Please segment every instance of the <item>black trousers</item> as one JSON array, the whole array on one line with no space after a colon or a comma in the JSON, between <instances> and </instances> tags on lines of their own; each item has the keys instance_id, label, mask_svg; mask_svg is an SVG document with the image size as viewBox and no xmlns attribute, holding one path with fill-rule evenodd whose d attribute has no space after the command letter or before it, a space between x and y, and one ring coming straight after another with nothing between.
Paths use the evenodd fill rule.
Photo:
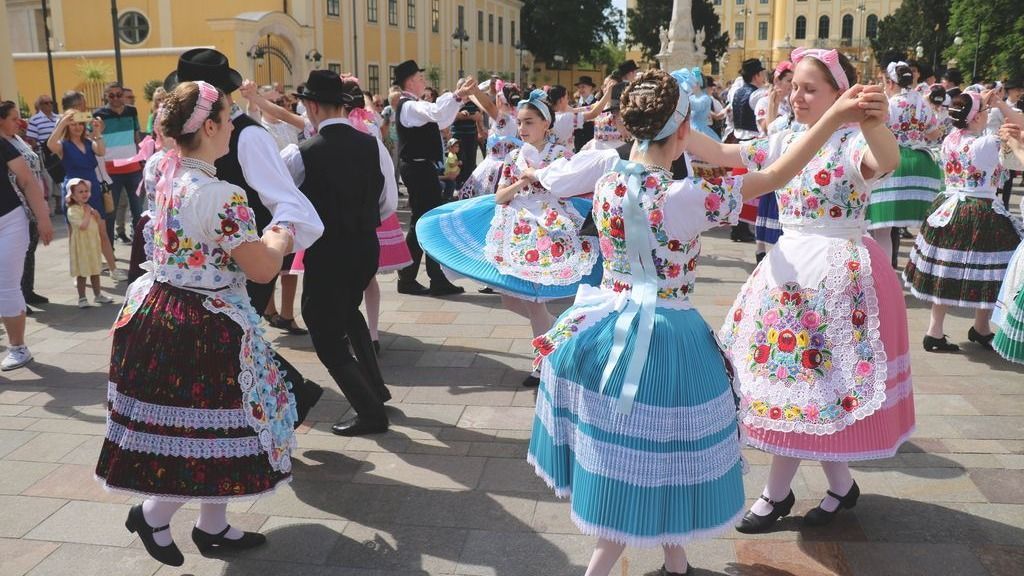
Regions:
<instances>
[{"instance_id":1,"label":"black trousers","mask_svg":"<svg viewBox=\"0 0 1024 576\"><path fill-rule=\"evenodd\" d=\"M358 362L350 350L350 343L357 348L370 341L369 332L359 307L363 297L363 292L378 270L379 242L374 232L344 242L344 250L336 251L337 257L328 264L306 257L301 306L301 313L309 332L318 357L335 380L352 407L360 417L372 420L385 418L383 399L377 385L366 375L373 371L379 372L378 366L367 366L360 370L351 370L350 365ZM376 358L371 356L365 361L376 363Z\"/></svg>"},{"instance_id":2,"label":"black trousers","mask_svg":"<svg viewBox=\"0 0 1024 576\"><path fill-rule=\"evenodd\" d=\"M1009 177L1000 190L1000 192L1004 206L1008 209L1011 209L1010 199L1012 195L1012 190L1014 179L1018 177L1022 173L1015 171L1009 171Z\"/></svg>"},{"instance_id":3,"label":"black trousers","mask_svg":"<svg viewBox=\"0 0 1024 576\"><path fill-rule=\"evenodd\" d=\"M247 282L247 291L249 295L251 303L258 314L262 316L264 311L273 295L276 278L269 283L265 284L255 283L251 281ZM293 391L304 385L305 380L304 376L293 366L275 349L273 349L274 358L280 365L280 369L284 372L283 377L286 381L292 384Z\"/></svg>"},{"instance_id":4,"label":"black trousers","mask_svg":"<svg viewBox=\"0 0 1024 576\"><path fill-rule=\"evenodd\" d=\"M37 223L34 219L30 219L29 226L29 245L26 253L21 284L21 289L24 296L27 297L34 293L34 284L35 254L38 244L39 236Z\"/></svg>"},{"instance_id":5,"label":"black trousers","mask_svg":"<svg viewBox=\"0 0 1024 576\"><path fill-rule=\"evenodd\" d=\"M416 280L419 270L421 260L425 258L425 267L431 282L445 283L447 280L439 264L428 255L424 255L416 236L415 225L423 214L443 204L443 190L434 165L429 162L401 162L400 173L408 191L411 216L406 242L412 257L412 264L398 271L399 282L412 282Z\"/></svg>"}]
</instances>

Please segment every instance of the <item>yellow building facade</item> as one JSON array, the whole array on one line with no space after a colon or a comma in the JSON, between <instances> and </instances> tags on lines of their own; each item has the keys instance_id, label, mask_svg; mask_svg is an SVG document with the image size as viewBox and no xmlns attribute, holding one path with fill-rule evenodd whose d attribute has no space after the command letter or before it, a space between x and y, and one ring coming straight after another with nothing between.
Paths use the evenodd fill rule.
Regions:
<instances>
[{"instance_id":1,"label":"yellow building facade","mask_svg":"<svg viewBox=\"0 0 1024 576\"><path fill-rule=\"evenodd\" d=\"M237 71L261 84L277 82L290 89L304 80L312 68L327 68L360 76L364 89L380 93L390 86L392 68L405 59L415 59L439 88L453 88L461 66L466 75L489 74L517 77L523 60L532 65L529 54L515 49L519 36L521 2L517 0L117 0L123 83L136 91L140 114L149 113L141 89L150 80L162 80L176 65L179 54L194 47L213 47L226 54ZM86 91L90 105L98 105L97 85L116 79L111 4L108 0L49 0L49 21L56 96L71 88ZM3 0L6 15L0 35L0 50L8 41L15 79L4 81L4 66L0 63L0 81L17 86L17 92L28 102L50 91L45 46L44 21L40 0ZM461 27L465 34L461 43L453 38ZM10 90L0 85L0 94Z\"/></svg>"}]
</instances>

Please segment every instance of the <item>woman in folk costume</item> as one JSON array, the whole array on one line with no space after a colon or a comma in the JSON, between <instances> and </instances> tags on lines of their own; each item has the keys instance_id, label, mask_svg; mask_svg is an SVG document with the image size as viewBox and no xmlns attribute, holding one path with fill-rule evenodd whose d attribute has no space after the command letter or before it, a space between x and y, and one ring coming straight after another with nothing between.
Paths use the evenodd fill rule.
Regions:
<instances>
[{"instance_id":1,"label":"woman in folk costume","mask_svg":"<svg viewBox=\"0 0 1024 576\"><path fill-rule=\"evenodd\" d=\"M571 199L557 189L549 190L521 178L524 171L543 167L560 158L572 156L571 150L550 141L548 135L553 119L545 91L537 89L517 105L518 134L525 144L510 153L503 166L497 194L448 204L425 214L417 224L416 232L423 249L446 268L487 285L502 294L504 308L529 319L534 335L542 334L550 328L554 319L544 303L549 300L572 297L580 283L597 283L600 272L596 266L597 254L592 241L579 233L591 202L580 198ZM523 386L535 387L540 375L535 371L524 380Z\"/></svg>"},{"instance_id":2,"label":"woman in folk costume","mask_svg":"<svg viewBox=\"0 0 1024 576\"><path fill-rule=\"evenodd\" d=\"M690 116L690 124L692 128L715 140L720 140L719 135L711 128L713 104L713 98L707 91L709 84L709 79L703 76L699 68L693 68L689 70L679 70L676 74L681 76L686 83L689 94ZM706 178L722 177L729 174L730 170L726 167L713 166L696 157L689 155L689 166L693 171L688 171L688 175ZM725 117L725 111L720 114Z\"/></svg>"},{"instance_id":3,"label":"woman in folk costume","mask_svg":"<svg viewBox=\"0 0 1024 576\"><path fill-rule=\"evenodd\" d=\"M582 129L585 123L590 122L600 115L611 99L611 92L617 82L611 77L607 77L604 82L602 89L602 97L596 102L588 106L580 107L569 107L569 93L564 86L556 85L547 90L555 118L552 127L550 137L554 139L555 143L573 150L575 145L574 136L576 131Z\"/></svg>"},{"instance_id":4,"label":"woman in folk costume","mask_svg":"<svg viewBox=\"0 0 1024 576\"><path fill-rule=\"evenodd\" d=\"M681 74L652 70L642 73L622 97L622 119L636 139L629 162L621 161L615 151L589 151L531 176L545 186L570 192L595 188L594 210L604 261L604 276L600 288L581 288L575 304L564 313L548 333L534 340L543 369L528 457L537 472L560 496L571 496L572 519L583 533L599 537L586 575L606 576L626 545L663 547L666 575L692 574L683 545L697 538L711 538L732 526L743 510L742 467L735 401L727 366L712 331L689 301L696 279L701 232L736 221L743 201L780 188L801 169L842 123L862 118L869 99L858 99L859 87L843 98L809 133L767 170L738 177L672 180L669 167L694 137L711 141L689 129L687 79ZM873 105L885 107L880 90Z\"/></svg>"},{"instance_id":5,"label":"woman in folk costume","mask_svg":"<svg viewBox=\"0 0 1024 576\"><path fill-rule=\"evenodd\" d=\"M930 143L938 139L942 133L938 119L925 99L918 91L913 89L912 71L905 62L892 62L886 68L886 91L890 98L888 125L900 144L900 167L890 176L876 183L871 193L867 216L871 235L893 262L898 249L899 236L891 234L893 228L918 227L929 213L929 205L934 201L942 187L942 172L929 152Z\"/></svg>"},{"instance_id":6,"label":"woman in folk costume","mask_svg":"<svg viewBox=\"0 0 1024 576\"><path fill-rule=\"evenodd\" d=\"M790 128L792 123L792 110L789 100L792 88L793 64L788 61L782 61L775 68L772 79L772 85L767 96L759 100L755 108L755 116L763 136L770 136ZM768 194L760 197L755 224L755 258L758 263L764 258L768 250L776 244L782 232L776 194Z\"/></svg>"},{"instance_id":7,"label":"woman in folk costume","mask_svg":"<svg viewBox=\"0 0 1024 576\"><path fill-rule=\"evenodd\" d=\"M1009 122L1024 125L1024 115L1010 107L992 91L982 93L966 92L953 98L949 111L955 127L943 142L940 159L945 171L945 194L936 199L917 237L904 273L904 279L915 297L932 304L930 325L922 343L926 351L952 352L960 349L944 335L944 319L948 306L975 308L974 325L969 329L968 339L990 350L994 334L989 323L1008 264L1024 233L1018 220L1011 216L996 195L1003 171L999 156L1001 145L1000 135L985 134L989 106L999 108Z\"/></svg>"},{"instance_id":8,"label":"woman in folk costume","mask_svg":"<svg viewBox=\"0 0 1024 576\"><path fill-rule=\"evenodd\" d=\"M178 148L164 153L152 214L153 254L151 271L132 284L114 328L108 394L108 425L95 473L107 489L147 498L130 510L125 527L139 536L151 556L165 564L180 566L184 560L167 526L175 512L188 500L201 500L200 515L191 537L202 553L219 548L250 548L266 542L262 535L233 529L226 520L227 502L268 493L291 478L290 452L294 447L295 399L279 372L245 289L246 278L265 283L277 275L284 255L292 250L294 233L291 225L272 223L260 238L255 232L255 219L241 188L216 179L214 161L228 152L232 130L228 100L215 86L202 82L183 82L167 97L162 122L163 134L175 140Z\"/></svg>"},{"instance_id":9,"label":"woman in folk costume","mask_svg":"<svg viewBox=\"0 0 1024 576\"><path fill-rule=\"evenodd\" d=\"M582 150L616 149L626 143L631 137L625 129L621 119L620 110L620 100L622 92L635 79L638 69L637 64L632 59L622 62L612 76L619 81L611 90L611 100L594 122L594 138L584 146Z\"/></svg>"},{"instance_id":10,"label":"woman in folk costume","mask_svg":"<svg viewBox=\"0 0 1024 576\"><path fill-rule=\"evenodd\" d=\"M502 166L509 153L521 146L522 142L517 136L516 107L521 97L519 89L515 84L505 84L499 80L500 86L496 86L497 90L497 102L481 97L477 104L490 115L491 121L488 129L487 152L483 161L479 163L457 193L458 199L466 199L495 193L501 176Z\"/></svg>"},{"instance_id":11,"label":"woman in folk costume","mask_svg":"<svg viewBox=\"0 0 1024 576\"><path fill-rule=\"evenodd\" d=\"M914 417L909 361L906 314L900 283L878 245L866 235L865 214L872 182L898 166L898 144L886 125L889 104L879 86L864 89L884 104L859 125L844 125L836 131L797 176L777 191L783 234L741 289L719 334L735 367L740 391L740 413L749 445L773 454L767 486L736 529L744 533L768 531L778 518L789 515L796 498L789 487L802 459L819 460L828 480L827 496L803 518L806 526L829 524L840 508L853 508L860 492L851 475L848 462L892 456L913 431ZM795 65L791 100L796 121L813 129L855 80L856 74L846 57L833 50L799 49L791 54ZM755 170L771 164L783 152L809 134L791 130L741 145L740 150L727 150L725 155Z\"/></svg>"},{"instance_id":12,"label":"woman in folk costume","mask_svg":"<svg viewBox=\"0 0 1024 576\"><path fill-rule=\"evenodd\" d=\"M992 322L997 326L996 335L992 343L994 349L1007 360L1024 365L1024 240L1018 246L1008 266L997 300ZM1000 131L1000 136L1005 145L1003 156L1012 155L1019 163L1024 163L1024 139L1022 139L1022 126L1014 124L1005 124ZM1022 198L1020 209L1024 215L1024 198Z\"/></svg>"}]
</instances>

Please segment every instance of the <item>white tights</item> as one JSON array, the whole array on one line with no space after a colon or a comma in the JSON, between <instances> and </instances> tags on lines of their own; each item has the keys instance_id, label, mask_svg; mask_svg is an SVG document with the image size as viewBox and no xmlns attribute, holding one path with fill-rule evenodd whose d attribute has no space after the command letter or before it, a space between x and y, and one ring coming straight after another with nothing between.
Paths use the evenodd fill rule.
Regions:
<instances>
[{"instance_id":1,"label":"white tights","mask_svg":"<svg viewBox=\"0 0 1024 576\"><path fill-rule=\"evenodd\" d=\"M378 329L381 297L379 285L375 275L369 283L364 291L364 299L366 310L366 318L372 342L379 340Z\"/></svg>"},{"instance_id":2,"label":"white tights","mask_svg":"<svg viewBox=\"0 0 1024 576\"><path fill-rule=\"evenodd\" d=\"M891 234L892 228L890 227L884 227L886 228L871 229L870 233L872 237L881 248L886 255L887 261L891 261L894 250L893 242Z\"/></svg>"},{"instance_id":3,"label":"white tights","mask_svg":"<svg viewBox=\"0 0 1024 576\"><path fill-rule=\"evenodd\" d=\"M544 334L553 324L554 318L548 310L545 303L541 302L533 302L505 295L501 295L501 300L503 305L507 310L524 317L530 321L532 333L536 336Z\"/></svg>"},{"instance_id":4,"label":"white tights","mask_svg":"<svg viewBox=\"0 0 1024 576\"><path fill-rule=\"evenodd\" d=\"M172 517L182 506L183 502L170 501L151 498L144 501L142 505L144 519L149 526L156 528L170 524ZM228 526L226 511L227 505L223 503L205 503L200 505L200 514L195 527L209 534L218 534ZM160 546L168 546L173 542L170 529L154 533L154 541ZM244 532L232 527L225 536L230 539L237 539L242 537Z\"/></svg>"},{"instance_id":5,"label":"white tights","mask_svg":"<svg viewBox=\"0 0 1024 576\"><path fill-rule=\"evenodd\" d=\"M790 491L792 481L798 470L801 460L797 458L778 456L774 456L772 460L767 483L763 495L773 501L778 502L786 498ZM821 465L828 481L830 491L839 495L847 495L853 484L853 479L847 462L830 462L822 461ZM768 515L774 507L762 499L757 499L751 509L754 513L760 516ZM830 496L826 495L819 505L825 510L830 512L835 510L840 503Z\"/></svg>"}]
</instances>

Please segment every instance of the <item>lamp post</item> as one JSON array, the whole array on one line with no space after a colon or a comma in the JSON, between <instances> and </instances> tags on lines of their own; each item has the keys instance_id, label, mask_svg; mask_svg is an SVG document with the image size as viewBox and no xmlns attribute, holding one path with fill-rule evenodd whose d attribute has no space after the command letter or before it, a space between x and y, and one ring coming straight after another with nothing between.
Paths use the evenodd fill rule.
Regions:
<instances>
[{"instance_id":1,"label":"lamp post","mask_svg":"<svg viewBox=\"0 0 1024 576\"><path fill-rule=\"evenodd\" d=\"M315 69L319 69L322 58L322 54L318 52L314 47L306 53L304 57L306 61L313 63Z\"/></svg>"},{"instance_id":2,"label":"lamp post","mask_svg":"<svg viewBox=\"0 0 1024 576\"><path fill-rule=\"evenodd\" d=\"M519 70L520 74L519 81L520 86L525 84L525 80L524 76L525 68L523 65L523 52L526 47L521 41L515 41L514 48L518 50L519 56Z\"/></svg>"},{"instance_id":3,"label":"lamp post","mask_svg":"<svg viewBox=\"0 0 1024 576\"><path fill-rule=\"evenodd\" d=\"M463 42L469 41L469 35L461 25L453 32L452 36L453 40L457 40L459 49L459 72L458 74L460 79L464 77L463 54Z\"/></svg>"},{"instance_id":4,"label":"lamp post","mask_svg":"<svg viewBox=\"0 0 1024 576\"><path fill-rule=\"evenodd\" d=\"M865 21L866 5L862 3L855 8L859 15L861 34L859 40L858 55L861 61L864 62L864 76L867 72L867 59L864 53L865 52L864 45L866 37L866 26Z\"/></svg>"},{"instance_id":5,"label":"lamp post","mask_svg":"<svg viewBox=\"0 0 1024 576\"><path fill-rule=\"evenodd\" d=\"M556 84L560 84L560 74L563 64L565 60L564 56L558 55L557 54L553 56L553 60L557 63L556 70Z\"/></svg>"},{"instance_id":6,"label":"lamp post","mask_svg":"<svg viewBox=\"0 0 1024 576\"><path fill-rule=\"evenodd\" d=\"M111 8L114 48L114 54L117 82L123 85L123 74L121 54L118 11L116 0L111 0Z\"/></svg>"},{"instance_id":7,"label":"lamp post","mask_svg":"<svg viewBox=\"0 0 1024 576\"><path fill-rule=\"evenodd\" d=\"M745 8L740 12L743 16L743 22L744 24L743 28L742 49L742 59L740 60L745 60L745 51L746 37L749 33L747 22L747 17L754 12L750 8Z\"/></svg>"},{"instance_id":8,"label":"lamp post","mask_svg":"<svg viewBox=\"0 0 1024 576\"><path fill-rule=\"evenodd\" d=\"M980 46L981 26L980 17L977 24L976 37L976 42L974 54L974 59L972 73L972 81L977 82L978 54ZM961 46L965 41L958 30L953 41L956 46Z\"/></svg>"},{"instance_id":9,"label":"lamp post","mask_svg":"<svg viewBox=\"0 0 1024 576\"><path fill-rule=\"evenodd\" d=\"M51 99L54 103L54 111L57 111L57 104L53 64L52 49L50 26L50 17L47 0L42 0L43 24L46 49L50 91Z\"/></svg>"}]
</instances>

